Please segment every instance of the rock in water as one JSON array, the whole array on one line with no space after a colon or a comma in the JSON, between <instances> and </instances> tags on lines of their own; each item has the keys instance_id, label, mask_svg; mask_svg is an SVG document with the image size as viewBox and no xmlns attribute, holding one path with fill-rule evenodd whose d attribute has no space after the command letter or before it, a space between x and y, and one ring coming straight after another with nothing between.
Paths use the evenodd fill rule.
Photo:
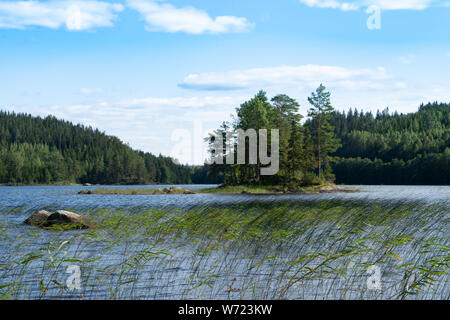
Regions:
<instances>
[{"instance_id":1,"label":"rock in water","mask_svg":"<svg viewBox=\"0 0 450 320\"><path fill-rule=\"evenodd\" d=\"M31 216L23 222L26 224L45 228L60 227L64 230L81 229L86 229L95 225L90 220L85 217L75 213L68 211L63 210L59 210L53 213L44 210L40 210L31 215Z\"/></svg>"},{"instance_id":2,"label":"rock in water","mask_svg":"<svg viewBox=\"0 0 450 320\"><path fill-rule=\"evenodd\" d=\"M42 226L46 223L48 218L50 217L51 213L45 210L39 210L31 215L31 216L24 221L25 224L29 225L38 226Z\"/></svg>"},{"instance_id":3,"label":"rock in water","mask_svg":"<svg viewBox=\"0 0 450 320\"><path fill-rule=\"evenodd\" d=\"M74 225L74 228L84 229L89 228L91 224L89 220L86 218L78 214L68 211L62 210L58 210L50 215L47 220L48 221L44 224L47 226L51 226L56 224L60 224L67 225L67 224Z\"/></svg>"}]
</instances>

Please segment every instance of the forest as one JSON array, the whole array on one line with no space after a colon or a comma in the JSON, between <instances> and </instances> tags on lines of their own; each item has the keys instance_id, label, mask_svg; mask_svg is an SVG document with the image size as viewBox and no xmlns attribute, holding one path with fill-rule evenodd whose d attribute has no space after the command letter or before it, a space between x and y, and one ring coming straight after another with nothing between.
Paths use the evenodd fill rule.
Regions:
<instances>
[{"instance_id":1,"label":"forest","mask_svg":"<svg viewBox=\"0 0 450 320\"><path fill-rule=\"evenodd\" d=\"M206 140L211 143L217 133L224 138L223 152L211 151L211 160L226 156L226 147L232 144L236 149L236 137L227 140L227 133L240 129L279 129L279 147L280 165L279 172L273 176L261 176L259 168L263 167L259 160L256 164L213 164L201 166L185 166L174 163L171 158L135 150L117 138L92 128L74 124L49 116L45 118L0 111L0 184L59 184L80 183L103 184L159 184L224 183L230 185L246 184L302 186L334 182L342 184L450 185L450 104L436 103L421 104L417 112L405 114L391 113L386 109L375 114L351 109L347 112L335 111L331 103L331 95L322 84L308 99L308 108L301 107L296 100L286 95L281 94L269 99L264 91L260 91L251 99L241 104L236 110L236 116L232 122L224 123Z\"/></svg>"},{"instance_id":2,"label":"forest","mask_svg":"<svg viewBox=\"0 0 450 320\"><path fill-rule=\"evenodd\" d=\"M303 116L299 113L300 105L295 99L283 94L278 95L269 100L264 91L260 91L251 99L241 104L236 110L236 116L232 123L225 123L206 139L210 144L210 160L209 173L211 177L223 176L225 185L257 184L262 185L280 185L293 187L318 184L335 180L331 167L332 158L331 154L340 147L340 140L335 136L333 127L330 122L333 110L330 99L331 95L321 84L311 95L308 99L311 106L308 112L308 121L302 125ZM225 159L231 154L236 160L239 139L235 132L239 130L245 131L252 129L257 132L261 129L267 129L270 134L271 129L279 129L279 170L276 175L260 175L260 168L264 167L259 155L259 136L257 142L258 154L256 162L251 164L249 160L249 141L245 140L246 145L245 164L240 164L235 160L230 164ZM223 148L218 148L215 142L220 136L223 143ZM269 133L267 146L269 154L272 137Z\"/></svg>"},{"instance_id":3,"label":"forest","mask_svg":"<svg viewBox=\"0 0 450 320\"><path fill-rule=\"evenodd\" d=\"M418 112L406 114L390 113L388 108L375 114L350 109L347 113L334 110L331 104L331 94L321 85L308 99L310 105L305 118L300 114L301 107L298 102L286 95L278 95L269 100L263 90L236 109L236 116L232 123L224 123L207 140L213 145L216 136L221 135L224 141L223 149L210 148L210 164L208 171L211 177L223 177L225 184L230 185L249 184L294 186L303 186L333 182L341 184L441 185L448 185L450 181L450 105L436 102L420 105ZM216 164L219 157L223 158L220 162L226 163L227 150L233 150L235 158L237 139L232 133L239 129L246 130L251 128L258 130L275 128L279 129L280 170L275 176L259 176L259 168L262 166L258 158L257 164Z\"/></svg>"},{"instance_id":4,"label":"forest","mask_svg":"<svg viewBox=\"0 0 450 320\"><path fill-rule=\"evenodd\" d=\"M57 184L80 183L103 184L144 184L159 183L176 184L191 183L191 177L193 168L176 164L168 157L154 155L134 150L115 137L106 135L98 130L80 125L74 125L70 122L59 120L51 116L45 118L35 117L30 115L0 112L0 183L9 184Z\"/></svg>"},{"instance_id":5,"label":"forest","mask_svg":"<svg viewBox=\"0 0 450 320\"><path fill-rule=\"evenodd\" d=\"M433 102L421 105L417 112L407 114L389 113L388 108L374 115L355 110L350 110L346 113L333 112L330 122L334 128L335 135L341 140L342 146L333 155L337 158L332 167L337 183L358 184L413 185L450 185L450 104Z\"/></svg>"}]
</instances>

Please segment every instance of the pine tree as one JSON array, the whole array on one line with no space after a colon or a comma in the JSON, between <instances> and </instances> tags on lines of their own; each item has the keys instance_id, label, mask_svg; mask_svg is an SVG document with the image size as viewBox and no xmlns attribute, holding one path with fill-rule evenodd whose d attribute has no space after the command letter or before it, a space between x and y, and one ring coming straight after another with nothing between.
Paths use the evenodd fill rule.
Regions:
<instances>
[{"instance_id":1,"label":"pine tree","mask_svg":"<svg viewBox=\"0 0 450 320\"><path fill-rule=\"evenodd\" d=\"M334 127L330 125L331 114L334 109L331 104L330 97L331 95L322 84L312 93L308 100L312 106L308 112L308 116L312 118L314 128L313 132L315 136L317 161L317 170L319 179L322 178L321 172L324 163L327 163L329 158L329 154L336 151L339 147L340 143L338 139L334 138Z\"/></svg>"}]
</instances>

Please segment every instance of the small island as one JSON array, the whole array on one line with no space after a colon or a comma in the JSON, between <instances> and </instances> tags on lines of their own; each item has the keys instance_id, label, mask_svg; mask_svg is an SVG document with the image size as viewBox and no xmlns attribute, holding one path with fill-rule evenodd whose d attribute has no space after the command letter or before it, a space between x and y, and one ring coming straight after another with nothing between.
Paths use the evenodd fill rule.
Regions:
<instances>
[{"instance_id":1,"label":"small island","mask_svg":"<svg viewBox=\"0 0 450 320\"><path fill-rule=\"evenodd\" d=\"M231 186L233 185L221 185L217 187L193 191L193 190L176 187L165 188L161 189L137 188L128 189L110 188L102 188L91 190L82 190L77 193L80 194L88 195L92 194L115 195L152 195L175 194L238 194L261 195L292 194L307 194L330 193L351 193L360 192L357 189L331 184L323 185L292 188L285 186L269 186L247 185Z\"/></svg>"},{"instance_id":2,"label":"small island","mask_svg":"<svg viewBox=\"0 0 450 320\"><path fill-rule=\"evenodd\" d=\"M102 188L91 190L82 190L77 193L80 194L93 194L116 195L150 195L173 194L194 194L194 191L177 187L168 187L170 188L157 189L151 188L153 189L147 188L130 188L126 189L110 188Z\"/></svg>"},{"instance_id":3,"label":"small island","mask_svg":"<svg viewBox=\"0 0 450 320\"><path fill-rule=\"evenodd\" d=\"M236 186L230 185L222 185L215 188L203 189L198 191L199 193L218 194L240 194L263 195L290 194L307 194L330 193L351 193L360 192L356 188L352 188L330 184L323 184L325 185L307 186L300 187L302 186L293 187L278 185L271 186L261 185L240 185Z\"/></svg>"}]
</instances>

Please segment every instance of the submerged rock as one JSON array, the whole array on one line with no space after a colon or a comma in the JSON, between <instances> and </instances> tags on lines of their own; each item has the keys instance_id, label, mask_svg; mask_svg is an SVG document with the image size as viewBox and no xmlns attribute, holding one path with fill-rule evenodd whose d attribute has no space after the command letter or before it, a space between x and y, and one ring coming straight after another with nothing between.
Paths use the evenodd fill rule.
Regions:
<instances>
[{"instance_id":1,"label":"submerged rock","mask_svg":"<svg viewBox=\"0 0 450 320\"><path fill-rule=\"evenodd\" d=\"M87 218L79 214L68 211L63 210L59 210L53 213L44 210L40 210L32 214L29 218L24 221L25 224L46 228L67 230L80 229L86 229L95 225Z\"/></svg>"}]
</instances>

